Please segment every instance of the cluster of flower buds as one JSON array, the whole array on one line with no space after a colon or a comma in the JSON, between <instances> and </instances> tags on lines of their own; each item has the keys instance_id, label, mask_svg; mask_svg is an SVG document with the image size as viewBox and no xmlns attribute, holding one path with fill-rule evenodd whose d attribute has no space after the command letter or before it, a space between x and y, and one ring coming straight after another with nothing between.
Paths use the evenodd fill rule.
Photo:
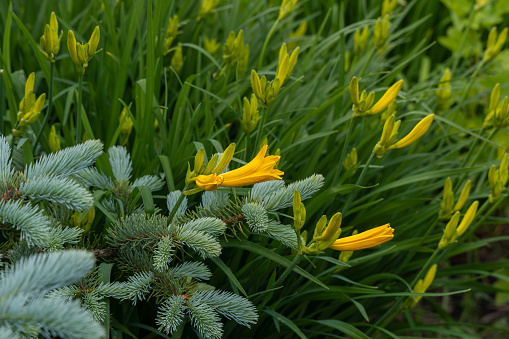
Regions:
<instances>
[{"instance_id":1,"label":"cluster of flower buds","mask_svg":"<svg viewBox=\"0 0 509 339\"><path fill-rule=\"evenodd\" d=\"M70 220L70 225L74 227L78 227L84 230L84 233L87 233L90 229L95 217L95 208L96 207L92 206L85 216L82 216L82 212L78 211L76 211Z\"/></svg>"},{"instance_id":2,"label":"cluster of flower buds","mask_svg":"<svg viewBox=\"0 0 509 339\"><path fill-rule=\"evenodd\" d=\"M354 51L355 55L357 58L361 56L365 49L369 38L369 30L367 26L366 26L361 30L363 31L357 30L355 31L354 36Z\"/></svg>"},{"instance_id":3,"label":"cluster of flower buds","mask_svg":"<svg viewBox=\"0 0 509 339\"><path fill-rule=\"evenodd\" d=\"M216 54L219 49L220 45L221 46L219 42L215 39L209 38L205 38L204 43L204 49L212 55Z\"/></svg>"},{"instance_id":4,"label":"cluster of flower buds","mask_svg":"<svg viewBox=\"0 0 509 339\"><path fill-rule=\"evenodd\" d=\"M199 20L201 19L213 11L218 5L220 1L221 0L202 0L197 19Z\"/></svg>"},{"instance_id":5,"label":"cluster of flower buds","mask_svg":"<svg viewBox=\"0 0 509 339\"><path fill-rule=\"evenodd\" d=\"M456 212L451 218L445 228L444 233L438 245L439 248L443 250L448 247L455 242L457 238L463 234L468 228L474 219L476 214L479 202L475 200L468 209L458 227L458 224L460 216L460 211Z\"/></svg>"},{"instance_id":6,"label":"cluster of flower buds","mask_svg":"<svg viewBox=\"0 0 509 339\"><path fill-rule=\"evenodd\" d=\"M332 246L339 237L341 233L342 214L339 212L332 216L329 222L327 224L327 217L323 215L316 225L313 237L313 241L310 246L305 248L305 253L310 254L317 254Z\"/></svg>"},{"instance_id":7,"label":"cluster of flower buds","mask_svg":"<svg viewBox=\"0 0 509 339\"><path fill-rule=\"evenodd\" d=\"M295 7L297 4L298 0L283 0L281 5L278 17L278 20L281 20L288 16Z\"/></svg>"},{"instance_id":8,"label":"cluster of flower buds","mask_svg":"<svg viewBox=\"0 0 509 339\"><path fill-rule=\"evenodd\" d=\"M507 183L509 174L508 166L509 162L509 154L505 153L502 157L501 161L500 166L498 170L494 164L490 169L488 175L488 179L491 193L488 200L492 203L499 197Z\"/></svg>"},{"instance_id":9,"label":"cluster of flower buds","mask_svg":"<svg viewBox=\"0 0 509 339\"><path fill-rule=\"evenodd\" d=\"M227 66L232 67L236 67L239 62L239 72L242 73L247 69L247 65L249 57L249 45L244 44L244 33L241 29L236 36L234 31L231 31L223 48L223 60Z\"/></svg>"},{"instance_id":10,"label":"cluster of flower buds","mask_svg":"<svg viewBox=\"0 0 509 339\"><path fill-rule=\"evenodd\" d=\"M50 148L53 153L58 152L61 148L60 140L58 135L56 131L55 125L52 125L50 131L48 139L49 144Z\"/></svg>"},{"instance_id":11,"label":"cluster of flower buds","mask_svg":"<svg viewBox=\"0 0 509 339\"><path fill-rule=\"evenodd\" d=\"M197 177L200 175L220 174L225 170L232 159L235 151L236 144L232 142L225 150L222 154L220 158L218 154L214 155L208 162L207 164L204 164L205 156L205 150L202 148L199 149L195 157L194 162L194 167L191 172L190 165L189 163L185 181L187 187L195 182Z\"/></svg>"},{"instance_id":12,"label":"cluster of flower buds","mask_svg":"<svg viewBox=\"0 0 509 339\"><path fill-rule=\"evenodd\" d=\"M398 3L398 0L384 0L382 3L381 16L384 17L386 16L384 15L388 15L392 14Z\"/></svg>"},{"instance_id":13,"label":"cluster of flower buds","mask_svg":"<svg viewBox=\"0 0 509 339\"><path fill-rule=\"evenodd\" d=\"M166 31L165 38L163 45L162 52L163 50L163 55L167 55L169 53L171 45L177 36L178 32L179 20L178 15L174 15L174 16L170 18L168 23L168 27Z\"/></svg>"},{"instance_id":14,"label":"cluster of flower buds","mask_svg":"<svg viewBox=\"0 0 509 339\"><path fill-rule=\"evenodd\" d=\"M451 105L450 101L451 93L450 84L451 76L450 69L446 67L444 74L441 78L436 92L437 98L437 106L439 110L444 111L448 109Z\"/></svg>"},{"instance_id":15,"label":"cluster of flower buds","mask_svg":"<svg viewBox=\"0 0 509 339\"><path fill-rule=\"evenodd\" d=\"M181 44L179 43L176 48L171 59L170 64L173 69L178 73L179 73L182 68L184 64L184 60L182 48Z\"/></svg>"},{"instance_id":16,"label":"cluster of flower buds","mask_svg":"<svg viewBox=\"0 0 509 339\"><path fill-rule=\"evenodd\" d=\"M391 115L385 122L381 138L379 142L374 146L373 152L378 158L382 158L387 151L393 149L398 149L406 147L413 143L424 135L429 129L434 118L434 114L430 114L424 118L402 139L396 142L396 141L401 120L395 121L395 116Z\"/></svg>"},{"instance_id":17,"label":"cluster of flower buds","mask_svg":"<svg viewBox=\"0 0 509 339\"><path fill-rule=\"evenodd\" d=\"M447 220L456 212L460 211L463 207L467 200L470 193L471 187L471 182L469 179L464 186L457 201L454 205L455 198L452 189L452 180L448 177L445 182L443 192L443 198L441 202L439 214L439 220Z\"/></svg>"},{"instance_id":18,"label":"cluster of flower buds","mask_svg":"<svg viewBox=\"0 0 509 339\"><path fill-rule=\"evenodd\" d=\"M353 104L352 109L354 113L354 117L369 115L374 115L380 113L388 107L390 103L394 101L402 88L403 80L401 80L392 85L384 94L377 103L373 105L375 97L375 93L371 91L368 95L364 89L359 97L359 83L357 77L354 76L351 80L349 87L351 97Z\"/></svg>"},{"instance_id":19,"label":"cluster of flower buds","mask_svg":"<svg viewBox=\"0 0 509 339\"><path fill-rule=\"evenodd\" d=\"M96 53L98 53L97 49L100 39L100 29L97 25L94 30L88 43L84 44L81 43L77 43L75 36L72 30L68 30L68 37L67 44L70 55L72 60L76 66L76 69L79 75L81 76L85 74L85 70L88 66L88 64Z\"/></svg>"},{"instance_id":20,"label":"cluster of flower buds","mask_svg":"<svg viewBox=\"0 0 509 339\"><path fill-rule=\"evenodd\" d=\"M24 98L20 102L19 107L19 111L17 115L17 122L15 127L12 131L14 136L20 136L24 129L29 125L33 124L39 117L42 109L44 105L45 101L46 94L44 93L39 96L37 100L33 91L35 82L35 73L31 73L28 78L26 82L25 89L25 94Z\"/></svg>"},{"instance_id":21,"label":"cluster of flower buds","mask_svg":"<svg viewBox=\"0 0 509 339\"><path fill-rule=\"evenodd\" d=\"M296 64L298 58L299 46L294 50L290 56L287 52L287 48L286 44L283 44L279 52L278 66L276 72L276 76L274 80L269 82L265 76L259 77L255 70L251 70L251 83L254 93L262 107L266 108L272 103L286 81L290 76Z\"/></svg>"},{"instance_id":22,"label":"cluster of flower buds","mask_svg":"<svg viewBox=\"0 0 509 339\"><path fill-rule=\"evenodd\" d=\"M506 41L508 33L508 27L504 28L498 35L497 31L497 27L493 27L490 31L488 36L487 45L484 54L483 58L483 62L487 62L492 59L500 53Z\"/></svg>"},{"instance_id":23,"label":"cluster of flower buds","mask_svg":"<svg viewBox=\"0 0 509 339\"><path fill-rule=\"evenodd\" d=\"M390 25L389 19L389 15L387 13L383 18L379 17L375 24L374 29L374 43L375 47L379 52L380 54L384 52L387 46L388 32Z\"/></svg>"},{"instance_id":24,"label":"cluster of flower buds","mask_svg":"<svg viewBox=\"0 0 509 339\"><path fill-rule=\"evenodd\" d=\"M258 107L258 102L256 97L253 93L250 100L244 96L243 101L243 114L241 122L241 126L244 133L249 134L256 128L257 124L260 119L260 115L257 109Z\"/></svg>"},{"instance_id":25,"label":"cluster of flower buds","mask_svg":"<svg viewBox=\"0 0 509 339\"><path fill-rule=\"evenodd\" d=\"M40 50L46 60L51 63L55 63L55 58L59 51L60 47L60 43L62 35L62 31L58 35L58 23L55 12L52 12L50 18L50 24L45 26L44 35L40 39Z\"/></svg>"},{"instance_id":26,"label":"cluster of flower buds","mask_svg":"<svg viewBox=\"0 0 509 339\"><path fill-rule=\"evenodd\" d=\"M484 123L484 127L487 128L493 127L496 129L502 129L509 126L509 99L507 96L499 103L500 95L500 85L501 84L497 83L491 93L489 106L488 113L485 118Z\"/></svg>"},{"instance_id":27,"label":"cluster of flower buds","mask_svg":"<svg viewBox=\"0 0 509 339\"><path fill-rule=\"evenodd\" d=\"M353 148L351 152L346 156L344 161L343 163L343 167L350 177L351 176L355 173L359 165L358 160L358 156L356 148Z\"/></svg>"},{"instance_id":28,"label":"cluster of flower buds","mask_svg":"<svg viewBox=\"0 0 509 339\"><path fill-rule=\"evenodd\" d=\"M435 277L437 269L437 265L435 264L430 267L425 276L424 279L420 279L416 284L413 289L413 293L425 293L431 285ZM415 307L418 302L422 299L422 296L409 296L405 301L402 306L404 308L411 308Z\"/></svg>"}]
</instances>

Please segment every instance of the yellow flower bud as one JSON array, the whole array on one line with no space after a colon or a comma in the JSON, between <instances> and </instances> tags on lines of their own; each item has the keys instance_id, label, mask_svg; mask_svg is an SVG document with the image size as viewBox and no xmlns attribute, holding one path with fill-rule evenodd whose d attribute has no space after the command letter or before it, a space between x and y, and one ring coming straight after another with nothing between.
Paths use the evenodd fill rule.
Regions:
<instances>
[{"instance_id":1,"label":"yellow flower bud","mask_svg":"<svg viewBox=\"0 0 509 339\"><path fill-rule=\"evenodd\" d=\"M288 49L292 50L301 40L302 39L297 39L305 35L307 30L308 25L308 21L303 21L297 28L297 29L291 32L289 38L290 42L288 44Z\"/></svg>"},{"instance_id":2,"label":"yellow flower bud","mask_svg":"<svg viewBox=\"0 0 509 339\"><path fill-rule=\"evenodd\" d=\"M325 229L327 224L327 218L324 214L317 223L315 229L313 237L314 242L315 241L320 240L321 236Z\"/></svg>"},{"instance_id":3,"label":"yellow flower bud","mask_svg":"<svg viewBox=\"0 0 509 339\"><path fill-rule=\"evenodd\" d=\"M408 135L394 144L388 147L388 149L397 149L409 146L411 144L423 136L429 129L434 118L434 114L430 114L420 121Z\"/></svg>"},{"instance_id":4,"label":"yellow flower bud","mask_svg":"<svg viewBox=\"0 0 509 339\"><path fill-rule=\"evenodd\" d=\"M383 0L382 5L382 9L381 13L382 17L389 15L393 12L398 3L397 0Z\"/></svg>"},{"instance_id":5,"label":"yellow flower bud","mask_svg":"<svg viewBox=\"0 0 509 339\"><path fill-rule=\"evenodd\" d=\"M256 128L257 124L260 119L260 116L257 109L258 101L255 94L252 94L251 99L252 100L248 100L245 96L243 99L243 116L241 121L241 125L244 133L249 134Z\"/></svg>"},{"instance_id":6,"label":"yellow flower bud","mask_svg":"<svg viewBox=\"0 0 509 339\"><path fill-rule=\"evenodd\" d=\"M220 159L213 171L213 173L217 174L221 174L226 168L227 166L231 161L233 157L235 151L236 143L231 143L222 154Z\"/></svg>"},{"instance_id":7,"label":"yellow flower bud","mask_svg":"<svg viewBox=\"0 0 509 339\"><path fill-rule=\"evenodd\" d=\"M426 274L424 279L420 279L416 284L413 289L413 293L425 293L431 285L435 277L437 269L437 264L433 264L429 269ZM418 302L422 299L422 296L409 296L405 301L402 306L404 308L411 308L415 307Z\"/></svg>"},{"instance_id":8,"label":"yellow flower bud","mask_svg":"<svg viewBox=\"0 0 509 339\"><path fill-rule=\"evenodd\" d=\"M57 152L61 149L60 144L60 140L56 132L56 129L54 125L52 125L50 131L49 137L48 140L50 148L53 153Z\"/></svg>"},{"instance_id":9,"label":"yellow flower bud","mask_svg":"<svg viewBox=\"0 0 509 339\"><path fill-rule=\"evenodd\" d=\"M358 167L358 157L356 148L353 148L351 152L345 157L345 160L343 164L344 169L348 172L351 177L355 172Z\"/></svg>"},{"instance_id":10,"label":"yellow flower bud","mask_svg":"<svg viewBox=\"0 0 509 339\"><path fill-rule=\"evenodd\" d=\"M389 104L395 100L401 89L403 84L403 80L400 80L394 84L386 91L382 97L382 98L366 113L372 115L377 114L381 112L387 108Z\"/></svg>"},{"instance_id":11,"label":"yellow flower bud","mask_svg":"<svg viewBox=\"0 0 509 339\"><path fill-rule=\"evenodd\" d=\"M386 15L382 17L379 17L375 24L374 31L374 40L375 48L379 50L379 53L383 53L386 47L386 43L388 36L388 30L390 26L389 17L386 13Z\"/></svg>"},{"instance_id":12,"label":"yellow flower bud","mask_svg":"<svg viewBox=\"0 0 509 339\"><path fill-rule=\"evenodd\" d=\"M180 43L179 44L176 48L170 62L172 68L178 73L179 73L183 66L184 62L183 54L182 51L182 47Z\"/></svg>"},{"instance_id":13,"label":"yellow flower bud","mask_svg":"<svg viewBox=\"0 0 509 339\"><path fill-rule=\"evenodd\" d=\"M172 42L174 41L177 36L178 30L179 20L177 15L174 15L174 16L170 18L168 23L168 27L166 31L165 38L163 45L162 52L163 50L163 55L167 55L171 46Z\"/></svg>"},{"instance_id":14,"label":"yellow flower bud","mask_svg":"<svg viewBox=\"0 0 509 339\"><path fill-rule=\"evenodd\" d=\"M204 45L205 50L211 54L212 55L216 54L216 53L221 45L221 44L214 39L209 38L205 38Z\"/></svg>"},{"instance_id":15,"label":"yellow flower bud","mask_svg":"<svg viewBox=\"0 0 509 339\"><path fill-rule=\"evenodd\" d=\"M354 52L357 57L359 57L363 52L367 44L369 36L369 30L367 26L366 26L361 30L363 31L356 30L354 34Z\"/></svg>"},{"instance_id":16,"label":"yellow flower bud","mask_svg":"<svg viewBox=\"0 0 509 339\"><path fill-rule=\"evenodd\" d=\"M77 65L81 64L80 60L78 59L77 50L77 44L75 36L72 30L69 30L68 33L67 44L70 56L73 62Z\"/></svg>"},{"instance_id":17,"label":"yellow flower bud","mask_svg":"<svg viewBox=\"0 0 509 339\"><path fill-rule=\"evenodd\" d=\"M453 210L458 211L460 211L463 207L465 203L468 198L471 188L471 182L469 179L464 186L461 192L457 202L453 209Z\"/></svg>"},{"instance_id":18,"label":"yellow flower bud","mask_svg":"<svg viewBox=\"0 0 509 339\"><path fill-rule=\"evenodd\" d=\"M450 84L451 76L450 69L448 68L447 67L438 85L438 90L436 91L437 99L437 105L440 110L446 110L449 108L450 104L449 99L450 101L451 93Z\"/></svg>"},{"instance_id":19,"label":"yellow flower bud","mask_svg":"<svg viewBox=\"0 0 509 339\"><path fill-rule=\"evenodd\" d=\"M283 0L281 5L279 13L278 20L282 20L283 19L290 14L290 13L294 8L297 4L298 0Z\"/></svg>"},{"instance_id":20,"label":"yellow flower bud","mask_svg":"<svg viewBox=\"0 0 509 339\"><path fill-rule=\"evenodd\" d=\"M462 235L466 230L470 224L471 224L475 217L479 203L478 201L475 201L469 208L465 214L461 222L456 230L456 233L458 237Z\"/></svg>"}]
</instances>

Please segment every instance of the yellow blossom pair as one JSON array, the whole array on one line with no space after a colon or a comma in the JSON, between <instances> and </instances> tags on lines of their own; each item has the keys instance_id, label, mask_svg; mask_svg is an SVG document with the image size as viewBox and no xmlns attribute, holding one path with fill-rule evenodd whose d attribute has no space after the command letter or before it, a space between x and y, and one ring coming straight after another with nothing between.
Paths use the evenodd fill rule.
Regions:
<instances>
[{"instance_id":1,"label":"yellow blossom pair","mask_svg":"<svg viewBox=\"0 0 509 339\"><path fill-rule=\"evenodd\" d=\"M395 121L395 116L391 115L385 122L381 138L379 142L374 146L373 153L379 158L383 157L387 150L404 148L410 145L424 135L428 130L434 118L434 114L430 114L424 118L414 127L410 133L400 140L396 142L396 141L401 120Z\"/></svg>"},{"instance_id":2,"label":"yellow blossom pair","mask_svg":"<svg viewBox=\"0 0 509 339\"><path fill-rule=\"evenodd\" d=\"M231 144L225 151L218 163L216 159L212 158L208 165L203 165L203 158L199 159L195 159L195 171L199 168L203 169L197 173L203 173L196 176L188 175L188 183L195 182L199 189L208 191L212 191L222 187L235 187L248 185L273 180L281 180L284 173L274 168L281 156L265 156L267 149L267 145L264 145L256 157L246 165L234 170L222 174L223 170L225 169L232 159L235 148L235 144Z\"/></svg>"},{"instance_id":3,"label":"yellow blossom pair","mask_svg":"<svg viewBox=\"0 0 509 339\"><path fill-rule=\"evenodd\" d=\"M425 293L431 285L435 277L437 269L437 265L435 264L430 267L425 276L424 279L420 279L416 284L413 289L413 293ZM403 304L403 308L411 308L415 307L418 302L422 299L422 296L409 296Z\"/></svg>"},{"instance_id":4,"label":"yellow blossom pair","mask_svg":"<svg viewBox=\"0 0 509 339\"><path fill-rule=\"evenodd\" d=\"M72 60L76 66L76 70L80 76L84 75L85 70L88 66L88 64L95 54L99 52L97 49L100 39L100 29L97 25L94 30L88 43L85 44L77 43L73 30L69 30L68 33L67 45Z\"/></svg>"},{"instance_id":5,"label":"yellow blossom pair","mask_svg":"<svg viewBox=\"0 0 509 339\"><path fill-rule=\"evenodd\" d=\"M448 177L444 185L443 198L441 202L441 207L439 213L439 220L446 220L450 218L450 216L462 209L465 203L468 198L471 188L471 182L469 179L464 186L457 201L454 205L454 194L452 190L452 180Z\"/></svg>"},{"instance_id":6,"label":"yellow blossom pair","mask_svg":"<svg viewBox=\"0 0 509 339\"><path fill-rule=\"evenodd\" d=\"M43 55L45 59L51 63L55 63L55 58L59 51L60 47L60 43L62 35L62 31L58 35L58 23L56 15L53 11L50 17L50 24L46 24L44 34L40 39L40 50Z\"/></svg>"},{"instance_id":7,"label":"yellow blossom pair","mask_svg":"<svg viewBox=\"0 0 509 339\"><path fill-rule=\"evenodd\" d=\"M488 111L484 121L484 127L487 128L493 127L496 129L501 129L509 127L509 98L506 96L500 103L500 85L498 82L494 87L490 96L490 101Z\"/></svg>"},{"instance_id":8,"label":"yellow blossom pair","mask_svg":"<svg viewBox=\"0 0 509 339\"><path fill-rule=\"evenodd\" d=\"M25 94L19 105L19 111L17 115L17 120L16 125L12 132L14 136L20 136L25 127L34 123L40 117L40 113L44 106L46 94L44 93L42 94L36 99L34 92L33 93L35 81L35 73L31 73L28 78L25 85Z\"/></svg>"},{"instance_id":9,"label":"yellow blossom pair","mask_svg":"<svg viewBox=\"0 0 509 339\"><path fill-rule=\"evenodd\" d=\"M446 226L444 233L439 243L438 247L443 250L455 242L457 238L463 234L467 229L474 219L477 211L478 205L478 201L474 201L465 214L461 222L458 226L460 215L459 211L454 214Z\"/></svg>"},{"instance_id":10,"label":"yellow blossom pair","mask_svg":"<svg viewBox=\"0 0 509 339\"><path fill-rule=\"evenodd\" d=\"M488 174L488 178L491 194L490 192L489 200L492 204L498 196L499 197L507 183L509 174L509 154L505 153L502 158L498 171L494 164L490 169Z\"/></svg>"},{"instance_id":11,"label":"yellow blossom pair","mask_svg":"<svg viewBox=\"0 0 509 339\"><path fill-rule=\"evenodd\" d=\"M508 27L504 28L498 35L497 32L497 28L493 27L490 31L488 36L487 45L484 54L483 58L483 62L487 62L492 59L500 53L506 41L508 33Z\"/></svg>"},{"instance_id":12,"label":"yellow blossom pair","mask_svg":"<svg viewBox=\"0 0 509 339\"><path fill-rule=\"evenodd\" d=\"M377 103L373 105L375 97L375 93L371 91L368 95L364 89L359 97L359 83L357 77L354 76L350 83L349 88L353 105L352 109L354 112L354 117L369 115L374 115L380 113L388 107L390 103L394 101L398 95L403 85L403 79L397 82L388 89Z\"/></svg>"},{"instance_id":13,"label":"yellow blossom pair","mask_svg":"<svg viewBox=\"0 0 509 339\"><path fill-rule=\"evenodd\" d=\"M266 76L259 77L256 71L252 70L250 79L254 94L257 97L260 104L263 108L267 108L272 103L282 87L291 74L296 64L298 58L299 46L294 50L290 56L287 52L287 47L285 43L280 47L278 64L275 79L272 81L267 81Z\"/></svg>"}]
</instances>

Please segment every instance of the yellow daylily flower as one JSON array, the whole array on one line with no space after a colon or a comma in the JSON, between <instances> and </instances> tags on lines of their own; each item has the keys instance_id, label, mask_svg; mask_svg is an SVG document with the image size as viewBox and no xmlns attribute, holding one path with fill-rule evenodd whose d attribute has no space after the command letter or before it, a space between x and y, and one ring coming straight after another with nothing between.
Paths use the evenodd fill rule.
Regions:
<instances>
[{"instance_id":1,"label":"yellow daylily flower","mask_svg":"<svg viewBox=\"0 0 509 339\"><path fill-rule=\"evenodd\" d=\"M284 172L274 169L274 167L281 156L265 156L267 149L267 145L264 145L256 157L252 161L238 169L221 174L214 173L207 175L200 175L196 177L196 185L200 188L207 191L213 191L220 187L235 187L248 185L273 180L282 180L281 176Z\"/></svg>"},{"instance_id":2,"label":"yellow daylily flower","mask_svg":"<svg viewBox=\"0 0 509 339\"><path fill-rule=\"evenodd\" d=\"M365 249L373 247L384 243L390 240L394 237L393 233L394 229L390 227L390 224L385 224L385 225L377 227L367 231L354 235L336 240L329 248L336 250L343 251L352 251Z\"/></svg>"}]
</instances>

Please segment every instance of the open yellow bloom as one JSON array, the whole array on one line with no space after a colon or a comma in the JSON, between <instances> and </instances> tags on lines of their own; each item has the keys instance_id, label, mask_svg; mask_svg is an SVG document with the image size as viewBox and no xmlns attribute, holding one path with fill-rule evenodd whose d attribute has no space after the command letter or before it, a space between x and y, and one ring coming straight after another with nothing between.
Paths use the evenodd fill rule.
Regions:
<instances>
[{"instance_id":1,"label":"open yellow bloom","mask_svg":"<svg viewBox=\"0 0 509 339\"><path fill-rule=\"evenodd\" d=\"M336 240L330 247L335 250L344 251L352 251L365 249L373 247L384 243L390 240L394 237L393 233L394 229L390 227L390 224L385 224L385 225L377 227L367 231L354 235Z\"/></svg>"},{"instance_id":2,"label":"open yellow bloom","mask_svg":"<svg viewBox=\"0 0 509 339\"><path fill-rule=\"evenodd\" d=\"M208 191L213 191L220 187L235 187L248 185L273 180L282 180L281 176L285 173L274 168L281 156L265 156L267 149L267 145L265 145L254 159L243 167L219 175L215 173L208 175L201 175L197 176L196 181L197 186L202 189Z\"/></svg>"}]
</instances>

